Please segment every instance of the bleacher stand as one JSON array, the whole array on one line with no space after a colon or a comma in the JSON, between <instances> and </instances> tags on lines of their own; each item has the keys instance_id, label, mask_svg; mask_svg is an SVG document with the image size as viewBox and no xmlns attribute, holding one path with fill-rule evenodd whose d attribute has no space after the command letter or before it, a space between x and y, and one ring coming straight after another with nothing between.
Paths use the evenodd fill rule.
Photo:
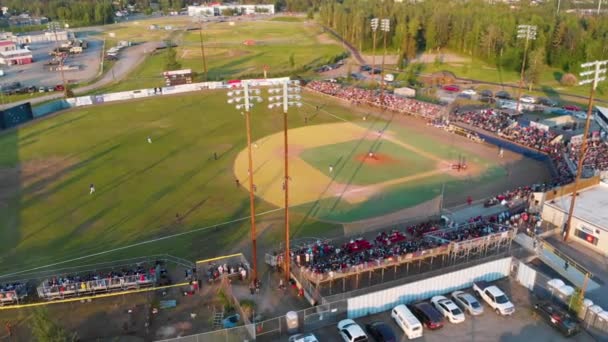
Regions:
<instances>
[{"instance_id":1,"label":"bleacher stand","mask_svg":"<svg viewBox=\"0 0 608 342\"><path fill-rule=\"evenodd\" d=\"M0 306L17 304L23 301L28 295L28 289L27 284L19 282L0 285Z\"/></svg>"},{"instance_id":2,"label":"bleacher stand","mask_svg":"<svg viewBox=\"0 0 608 342\"><path fill-rule=\"evenodd\" d=\"M94 295L109 292L116 292L133 290L148 287L155 286L158 278L163 274L167 274L159 262L153 265L138 265L129 269L123 269L119 271L97 272L92 272L84 274L60 275L44 280L37 289L38 297L41 299L52 300L77 296Z\"/></svg>"}]
</instances>

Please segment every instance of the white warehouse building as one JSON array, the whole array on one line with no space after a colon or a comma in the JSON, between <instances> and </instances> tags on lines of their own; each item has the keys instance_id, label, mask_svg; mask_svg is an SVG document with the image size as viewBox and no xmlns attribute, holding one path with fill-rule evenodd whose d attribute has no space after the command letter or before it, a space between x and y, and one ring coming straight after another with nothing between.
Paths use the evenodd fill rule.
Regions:
<instances>
[{"instance_id":1,"label":"white warehouse building","mask_svg":"<svg viewBox=\"0 0 608 342\"><path fill-rule=\"evenodd\" d=\"M599 184L585 189L579 190L573 214L571 228L569 232L569 238L582 244L590 249L608 257L608 184L600 181ZM564 227L567 220L567 214L570 208L571 200L571 194L558 197L544 203L542 211L542 219L558 227Z\"/></svg>"},{"instance_id":2,"label":"white warehouse building","mask_svg":"<svg viewBox=\"0 0 608 342\"><path fill-rule=\"evenodd\" d=\"M212 3L208 5L192 6L188 6L188 16L222 16L224 10L234 10L238 13L242 15L259 14L274 14L275 10L274 5L252 5L230 4Z\"/></svg>"}]
</instances>

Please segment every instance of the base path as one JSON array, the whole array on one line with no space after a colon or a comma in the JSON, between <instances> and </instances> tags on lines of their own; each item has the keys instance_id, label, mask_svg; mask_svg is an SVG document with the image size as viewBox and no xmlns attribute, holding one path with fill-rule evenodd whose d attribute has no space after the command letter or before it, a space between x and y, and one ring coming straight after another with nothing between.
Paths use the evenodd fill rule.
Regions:
<instances>
[{"instance_id":1,"label":"base path","mask_svg":"<svg viewBox=\"0 0 608 342\"><path fill-rule=\"evenodd\" d=\"M458 172L452 169L452 163L408 144L395 137L392 131L384 131L380 136L377 131L353 123L346 122L320 125L307 126L289 130L290 205L295 206L334 197L351 204L362 203L369 200L374 196L395 186L423 180L437 175L446 174L458 178L483 172L484 166L473 164L468 165L466 172ZM352 141L363 140L372 140L375 139L385 139L433 161L436 166L431 169L401 177L397 177L372 184L362 185L338 182L334 177L343 171L337 162L334 169L325 171L317 168L300 158L300 153L308 149ZM258 140L253 143L254 173L254 182L257 196L278 207L284 207L283 182L284 178L283 141L283 131ZM247 149L243 149L236 158L234 165L234 173L241 186L248 187L247 156ZM335 159L348 158L357 156L341 156L337 155Z\"/></svg>"}]
</instances>

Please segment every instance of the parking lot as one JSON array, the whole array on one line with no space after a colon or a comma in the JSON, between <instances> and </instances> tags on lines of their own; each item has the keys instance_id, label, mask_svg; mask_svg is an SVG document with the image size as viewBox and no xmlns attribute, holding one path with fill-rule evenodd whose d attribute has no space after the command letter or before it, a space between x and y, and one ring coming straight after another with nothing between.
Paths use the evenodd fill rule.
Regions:
<instances>
[{"instance_id":1,"label":"parking lot","mask_svg":"<svg viewBox=\"0 0 608 342\"><path fill-rule=\"evenodd\" d=\"M445 323L444 328L434 331L424 330L424 336L416 341L441 342L496 341L529 341L540 342L545 341L549 342L564 341L595 341L588 333L582 332L571 338L566 338L540 318L533 314L533 306L534 300L527 289L513 281L506 279L496 283L502 290L508 294L516 309L515 313L509 317L499 316L483 303L485 312L480 316L474 317L467 315L464 323L457 324ZM362 327L367 323L375 321L382 321L390 325L396 334L399 341L407 341L406 337L390 316L390 312L383 313L364 317L356 320ZM332 325L313 332L319 341L340 341L336 325Z\"/></svg>"},{"instance_id":2,"label":"parking lot","mask_svg":"<svg viewBox=\"0 0 608 342\"><path fill-rule=\"evenodd\" d=\"M20 82L22 86L34 86L38 87L43 86L48 87L62 84L61 71L50 71L43 65L53 59L49 54L56 46L54 42L45 42L43 43L33 43L28 46L33 53L34 63L24 65L2 66L5 74L0 80L0 84L6 85L15 82ZM86 81L94 79L97 75L100 67L101 57L102 41L90 39L86 36L82 37L78 36L79 39L85 39L88 43L88 48L80 54L69 56L63 65L77 65L81 69L73 71L64 71L65 76L67 83L73 83Z\"/></svg>"}]
</instances>

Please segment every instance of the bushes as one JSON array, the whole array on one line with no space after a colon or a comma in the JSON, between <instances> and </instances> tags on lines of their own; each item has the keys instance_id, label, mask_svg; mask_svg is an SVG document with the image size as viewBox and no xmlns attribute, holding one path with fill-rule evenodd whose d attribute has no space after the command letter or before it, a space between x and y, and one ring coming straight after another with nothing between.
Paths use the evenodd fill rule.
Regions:
<instances>
[{"instance_id":1,"label":"bushes","mask_svg":"<svg viewBox=\"0 0 608 342\"><path fill-rule=\"evenodd\" d=\"M567 73L563 75L562 76L560 80L560 84L564 86L568 86L568 87L576 85L578 83L577 79L575 75L571 73Z\"/></svg>"}]
</instances>

